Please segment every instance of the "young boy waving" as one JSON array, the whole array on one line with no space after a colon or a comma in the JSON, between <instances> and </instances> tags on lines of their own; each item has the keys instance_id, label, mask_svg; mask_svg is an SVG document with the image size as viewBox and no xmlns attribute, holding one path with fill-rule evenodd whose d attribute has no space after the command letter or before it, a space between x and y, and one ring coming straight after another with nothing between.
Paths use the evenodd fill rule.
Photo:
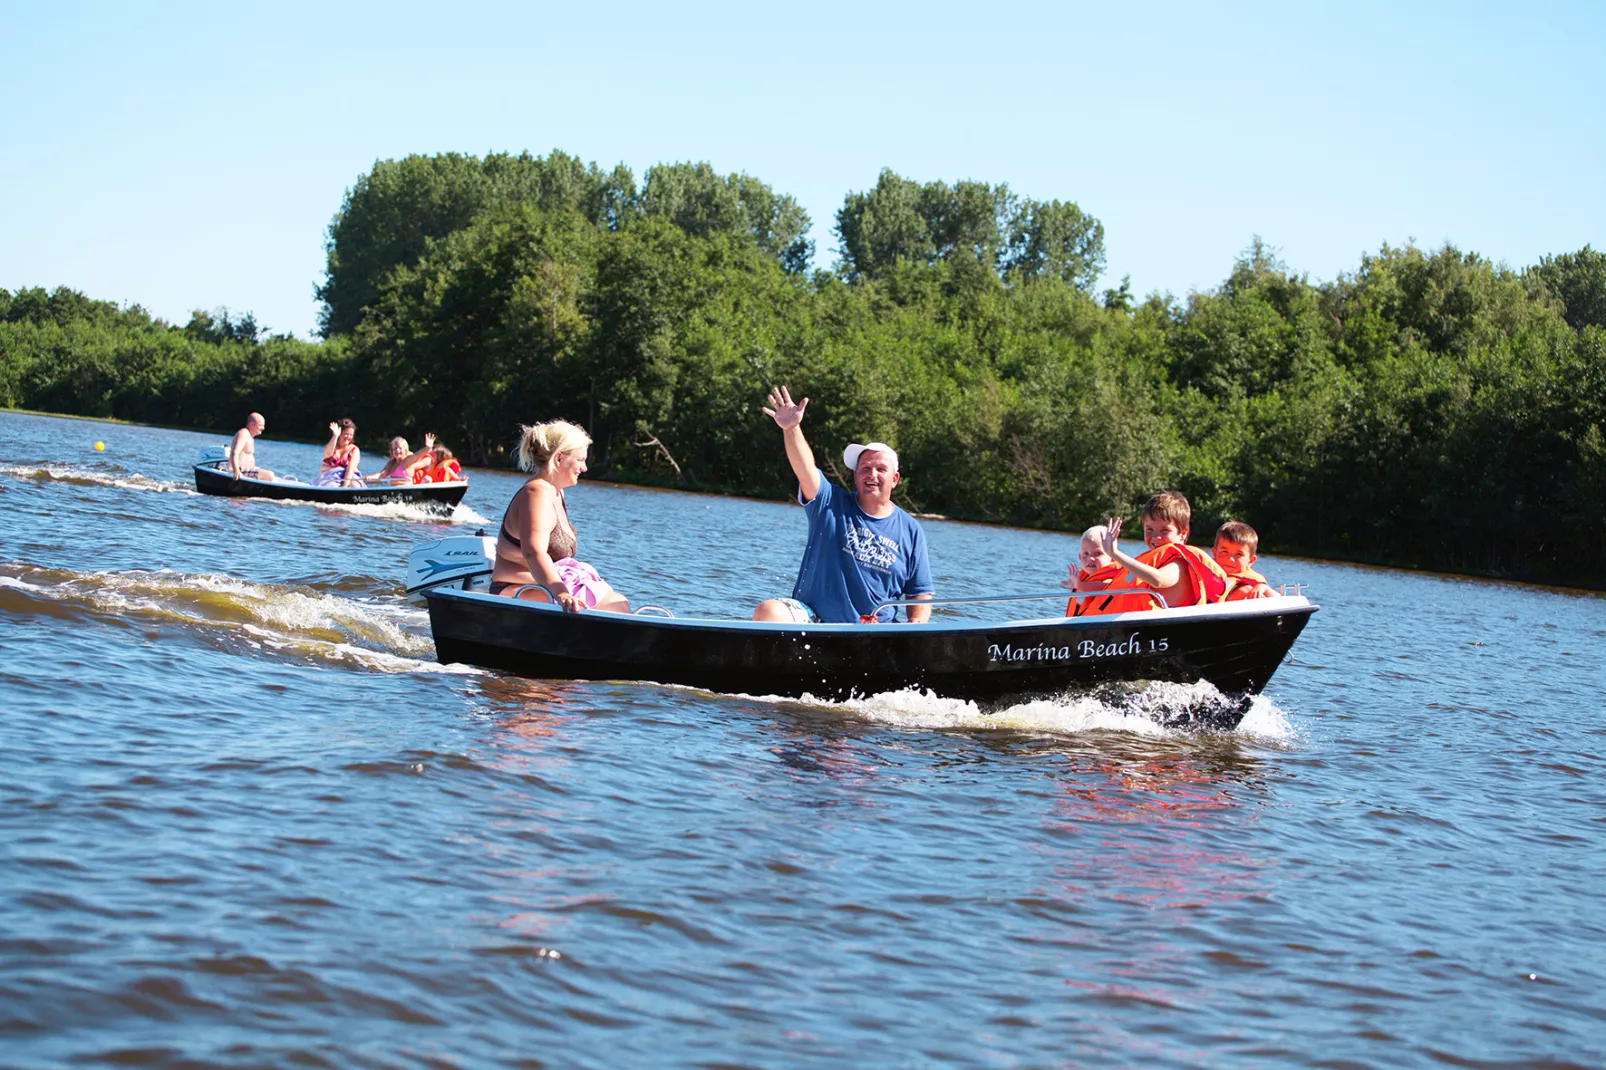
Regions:
<instances>
[{"instance_id":1,"label":"young boy waving","mask_svg":"<svg viewBox=\"0 0 1606 1070\"><path fill-rule=\"evenodd\" d=\"M1167 606L1173 608L1222 601L1229 583L1222 569L1208 553L1186 544L1191 520L1191 508L1185 496L1176 491L1165 491L1156 495L1144 506L1141 516L1144 541L1149 549L1134 559L1120 550L1117 541L1122 520L1114 516L1107 522L1103 540L1104 551L1138 581L1157 590Z\"/></svg>"}]
</instances>

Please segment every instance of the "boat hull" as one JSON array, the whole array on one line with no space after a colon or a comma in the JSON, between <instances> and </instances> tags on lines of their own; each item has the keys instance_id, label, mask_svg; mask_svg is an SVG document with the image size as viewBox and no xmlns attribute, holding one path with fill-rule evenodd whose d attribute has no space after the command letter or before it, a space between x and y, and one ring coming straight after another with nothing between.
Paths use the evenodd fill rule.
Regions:
<instances>
[{"instance_id":1,"label":"boat hull","mask_svg":"<svg viewBox=\"0 0 1606 1070\"><path fill-rule=\"evenodd\" d=\"M1209 682L1223 693L1248 696L1261 691L1317 608L1302 597L1284 597L1180 610L992 624L796 625L584 613L566 615L551 606L458 589L428 591L427 601L439 661L472 664L539 678L651 681L721 692L839 699L916 688L993 707L1025 699L1138 681Z\"/></svg>"},{"instance_id":2,"label":"boat hull","mask_svg":"<svg viewBox=\"0 0 1606 1070\"><path fill-rule=\"evenodd\" d=\"M421 484L407 486L321 487L309 484L232 478L230 473L207 464L194 465L196 490L206 495L303 501L325 504L423 504L450 511L466 495L467 483Z\"/></svg>"}]
</instances>

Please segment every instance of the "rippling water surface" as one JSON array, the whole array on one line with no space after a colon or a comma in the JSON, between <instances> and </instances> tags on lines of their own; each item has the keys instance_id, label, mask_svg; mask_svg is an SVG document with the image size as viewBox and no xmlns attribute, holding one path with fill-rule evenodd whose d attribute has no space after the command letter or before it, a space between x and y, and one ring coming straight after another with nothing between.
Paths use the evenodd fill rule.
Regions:
<instances>
[{"instance_id":1,"label":"rippling water surface","mask_svg":"<svg viewBox=\"0 0 1606 1070\"><path fill-rule=\"evenodd\" d=\"M532 681L435 662L426 615L401 597L403 558L415 542L494 525L518 480L479 470L450 521L404 507L332 508L197 496L188 465L216 436L0 413L0 1062L7 1066L103 1065L346 1066L1600 1066L1606 1062L1606 671L1606 598L1461 579L1263 557L1273 582L1304 581L1323 608L1237 733L1173 733L1134 709L1069 697L984 716L963 703L901 693L836 706L639 685ZM760 597L787 593L803 543L803 516L794 506L586 484L569 495L583 555L625 592L689 614L745 614ZM1053 589L1076 549L1066 536L928 521L934 571L942 594ZM263 463L311 477L318 448L262 440Z\"/></svg>"}]
</instances>

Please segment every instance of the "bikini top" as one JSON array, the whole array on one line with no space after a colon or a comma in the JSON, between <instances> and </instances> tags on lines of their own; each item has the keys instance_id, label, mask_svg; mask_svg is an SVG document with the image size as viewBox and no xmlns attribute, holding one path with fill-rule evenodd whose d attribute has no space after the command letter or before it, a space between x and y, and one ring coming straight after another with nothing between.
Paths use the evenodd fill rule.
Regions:
<instances>
[{"instance_id":1,"label":"bikini top","mask_svg":"<svg viewBox=\"0 0 1606 1070\"><path fill-rule=\"evenodd\" d=\"M323 459L323 467L330 468L343 468L348 466L355 444L347 446L343 452L338 448Z\"/></svg>"},{"instance_id":2,"label":"bikini top","mask_svg":"<svg viewBox=\"0 0 1606 1070\"><path fill-rule=\"evenodd\" d=\"M577 536L568 517L562 490L558 494L561 517L561 523L555 524L549 538L548 555L555 561L575 557L577 550ZM500 534L515 547L522 550L522 542L511 533L504 518Z\"/></svg>"}]
</instances>

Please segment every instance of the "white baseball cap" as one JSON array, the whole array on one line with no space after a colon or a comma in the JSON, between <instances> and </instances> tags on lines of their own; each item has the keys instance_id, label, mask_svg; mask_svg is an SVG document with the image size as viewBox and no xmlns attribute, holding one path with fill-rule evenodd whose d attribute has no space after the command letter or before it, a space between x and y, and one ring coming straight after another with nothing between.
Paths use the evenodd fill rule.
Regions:
<instances>
[{"instance_id":1,"label":"white baseball cap","mask_svg":"<svg viewBox=\"0 0 1606 1070\"><path fill-rule=\"evenodd\" d=\"M860 455L866 451L877 451L886 455L891 469L895 472L899 471L899 461L897 453L888 445L882 442L873 442L866 444L852 443L843 451L843 459L850 470L856 470Z\"/></svg>"}]
</instances>

